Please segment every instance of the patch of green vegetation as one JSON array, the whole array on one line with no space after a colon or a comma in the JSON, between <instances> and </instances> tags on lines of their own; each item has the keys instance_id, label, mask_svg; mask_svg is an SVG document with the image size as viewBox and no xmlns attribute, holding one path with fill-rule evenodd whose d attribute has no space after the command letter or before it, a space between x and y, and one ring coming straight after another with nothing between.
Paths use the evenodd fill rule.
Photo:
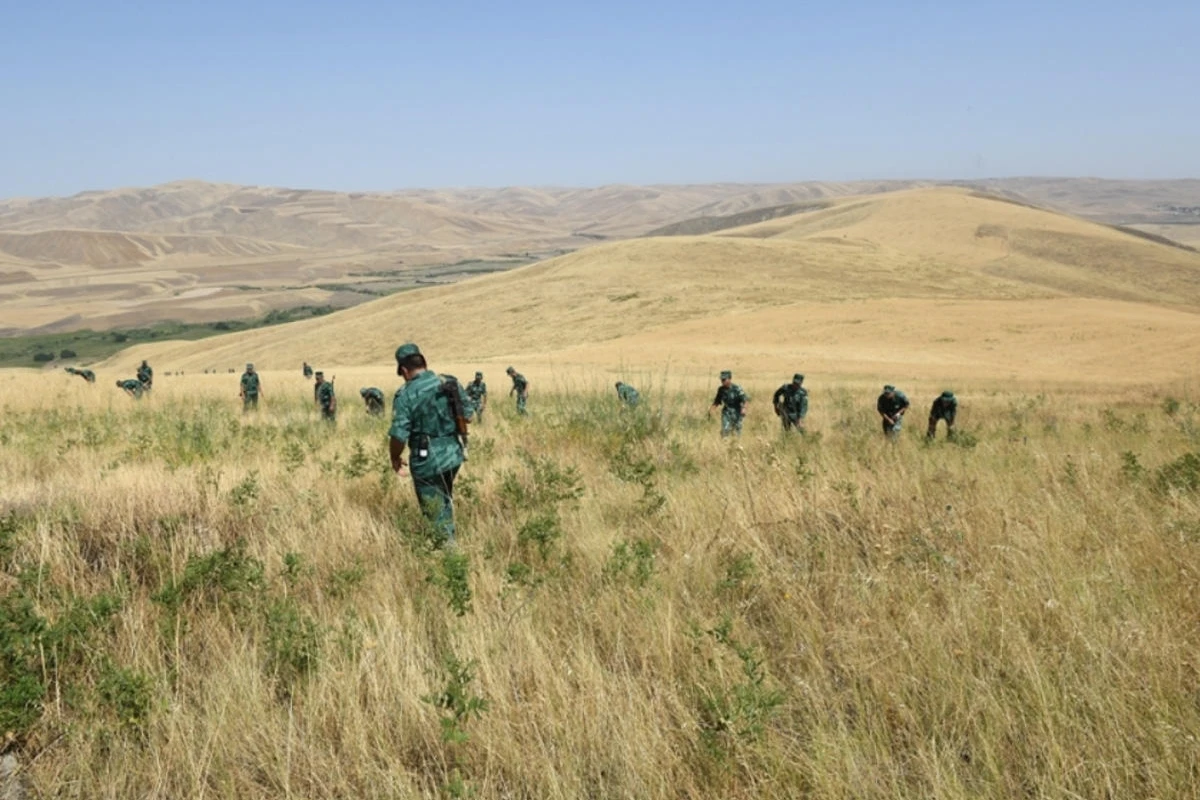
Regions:
<instances>
[{"instance_id":1,"label":"patch of green vegetation","mask_svg":"<svg viewBox=\"0 0 1200 800\"><path fill-rule=\"evenodd\" d=\"M333 306L305 306L274 310L259 319L219 321L208 323L165 322L146 327L97 331L89 329L70 332L11 337L0 339L0 367L37 367L58 359L89 363L102 360L126 348L139 343L170 340L197 340L229 332L247 330L281 324L325 315L336 310Z\"/></svg>"}]
</instances>

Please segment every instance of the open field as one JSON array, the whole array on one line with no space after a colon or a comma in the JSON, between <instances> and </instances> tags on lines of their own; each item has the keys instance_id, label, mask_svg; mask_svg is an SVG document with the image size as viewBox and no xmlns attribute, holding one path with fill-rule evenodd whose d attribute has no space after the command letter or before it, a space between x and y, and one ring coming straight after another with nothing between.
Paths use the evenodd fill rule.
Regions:
<instances>
[{"instance_id":1,"label":"open field","mask_svg":"<svg viewBox=\"0 0 1200 800\"><path fill-rule=\"evenodd\" d=\"M1157 391L1048 385L1036 393L962 380L959 443L921 441L922 415L939 382L904 384L916 406L898 443L883 441L873 409L877 382L814 380L809 435L782 439L765 399L778 381L748 380L753 402L745 436L729 444L703 416L714 382L635 372L646 401L637 413L619 413L605 372L534 381L530 418L515 418L493 374L492 403L458 483L459 550L432 550L407 486L386 469L385 421L365 416L355 390L367 381L394 388L383 365L338 371L341 417L333 429L317 421L300 372L266 373L263 409L244 417L236 406L236 375L161 377L152 398L134 403L104 380L92 387L66 375L0 371L0 604L0 716L35 791L59 797L716 797L1193 797L1200 773L1200 467L1200 412L1194 383L1178 383Z\"/></svg>"},{"instance_id":2,"label":"open field","mask_svg":"<svg viewBox=\"0 0 1200 800\"><path fill-rule=\"evenodd\" d=\"M0 371L0 731L35 793L60 797L137 797L826 798L1195 797L1200 780L1200 417L1200 254L960 187L827 199L797 213L703 233L608 242L527 267L396 295L315 319L188 342L142 343L95 365L95 386L54 369ZM393 349L415 339L438 369L465 377L484 369L492 398L457 484L458 548L436 549L407 484L387 468L385 420L365 415L358 388L396 389ZM725 442L705 412L724 367L752 396L745 436ZM807 435L783 437L768 405L771 392L798 370L812 393ZM884 441L873 404L883 382L896 383L914 402L899 441ZM943 387L961 399L957 439L923 440L924 413ZM302 359L334 376L342 407L335 427L317 420ZM138 403L113 387L144 357L156 367L155 392ZM236 375L248 360L263 372L263 408L241 414ZM506 399L508 362L531 379L530 417L518 418ZM642 390L643 406L622 413L611 386L619 378Z\"/></svg>"},{"instance_id":3,"label":"open field","mask_svg":"<svg viewBox=\"0 0 1200 800\"><path fill-rule=\"evenodd\" d=\"M461 279L472 271L452 269L461 262L494 261L498 269L607 241L640 236L651 231L705 233L792 210L820 206L847 196L901 191L932 184L921 181L816 182L769 185L740 184L421 190L375 193L342 193L182 181L155 187L86 192L67 198L0 200L0 335L143 326L157 321L210 322L251 318L298 305L352 306L387 288L368 276L380 272L402 287ZM1051 178L953 182L961 186L1110 223L1127 224L1186 242L1194 225L1178 224L1200 220L1200 181L1114 181Z\"/></svg>"}]
</instances>

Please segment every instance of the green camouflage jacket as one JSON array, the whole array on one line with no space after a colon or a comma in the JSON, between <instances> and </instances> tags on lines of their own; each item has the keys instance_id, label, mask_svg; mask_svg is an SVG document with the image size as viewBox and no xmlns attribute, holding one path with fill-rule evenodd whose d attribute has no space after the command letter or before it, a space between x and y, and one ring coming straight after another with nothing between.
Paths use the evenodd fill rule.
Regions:
<instances>
[{"instance_id":1,"label":"green camouflage jacket","mask_svg":"<svg viewBox=\"0 0 1200 800\"><path fill-rule=\"evenodd\" d=\"M486 382L479 380L474 380L464 386L466 395L477 408L481 399L488 395Z\"/></svg>"},{"instance_id":2,"label":"green camouflage jacket","mask_svg":"<svg viewBox=\"0 0 1200 800\"><path fill-rule=\"evenodd\" d=\"M739 385L731 383L729 387L719 386L712 405L722 405L722 414L741 413L745 405L749 401L749 397Z\"/></svg>"},{"instance_id":3,"label":"green camouflage jacket","mask_svg":"<svg viewBox=\"0 0 1200 800\"><path fill-rule=\"evenodd\" d=\"M333 383L330 381L324 381L317 386L315 391L316 397L316 402L322 411L328 413L332 411L334 404L335 392Z\"/></svg>"},{"instance_id":4,"label":"green camouflage jacket","mask_svg":"<svg viewBox=\"0 0 1200 800\"><path fill-rule=\"evenodd\" d=\"M393 402L393 419L389 434L392 438L405 443L409 450L410 469L415 478L431 478L459 466L463 461L463 453L449 399L441 390L444 380L451 376L440 376L427 369L415 376L396 392ZM464 408L469 408L469 401L459 384L460 401Z\"/></svg>"},{"instance_id":5,"label":"green camouflage jacket","mask_svg":"<svg viewBox=\"0 0 1200 800\"><path fill-rule=\"evenodd\" d=\"M773 405L782 413L794 417L805 417L808 410L808 392L803 386L797 386L793 381L779 387L773 395Z\"/></svg>"},{"instance_id":6,"label":"green camouflage jacket","mask_svg":"<svg viewBox=\"0 0 1200 800\"><path fill-rule=\"evenodd\" d=\"M633 387L627 384L622 384L617 390L620 400L630 406L636 406L640 400L639 392Z\"/></svg>"},{"instance_id":7,"label":"green camouflage jacket","mask_svg":"<svg viewBox=\"0 0 1200 800\"><path fill-rule=\"evenodd\" d=\"M240 385L243 395L248 396L257 396L260 389L260 379L258 373L245 372L241 377Z\"/></svg>"}]
</instances>

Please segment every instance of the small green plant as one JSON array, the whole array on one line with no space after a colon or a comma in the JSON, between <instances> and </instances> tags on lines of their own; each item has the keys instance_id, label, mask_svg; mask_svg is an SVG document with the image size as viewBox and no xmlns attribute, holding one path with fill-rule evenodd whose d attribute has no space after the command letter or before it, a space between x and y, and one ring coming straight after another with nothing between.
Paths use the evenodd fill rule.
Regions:
<instances>
[{"instance_id":1,"label":"small green plant","mask_svg":"<svg viewBox=\"0 0 1200 800\"><path fill-rule=\"evenodd\" d=\"M1174 397L1169 396L1163 399L1161 406L1165 415L1172 417L1178 413L1181 407L1180 401Z\"/></svg>"},{"instance_id":2,"label":"small green plant","mask_svg":"<svg viewBox=\"0 0 1200 800\"><path fill-rule=\"evenodd\" d=\"M1172 490L1194 492L1200 489L1200 453L1188 453L1164 465L1157 470L1154 483L1156 489L1163 492Z\"/></svg>"},{"instance_id":3,"label":"small green plant","mask_svg":"<svg viewBox=\"0 0 1200 800\"><path fill-rule=\"evenodd\" d=\"M348 478L352 479L360 477L366 474L370 470L371 462L361 441L356 441L352 452L349 458L343 467L344 475Z\"/></svg>"},{"instance_id":4,"label":"small green plant","mask_svg":"<svg viewBox=\"0 0 1200 800\"><path fill-rule=\"evenodd\" d=\"M1145 469L1141 464L1137 455L1131 451L1125 451L1121 453L1121 473L1124 479L1129 482L1136 482L1141 480L1145 474Z\"/></svg>"},{"instance_id":5,"label":"small green plant","mask_svg":"<svg viewBox=\"0 0 1200 800\"><path fill-rule=\"evenodd\" d=\"M217 605L224 603L239 609L261 591L264 584L264 568L262 562L246 553L244 539L239 539L231 546L203 555L189 558L181 574L171 579L169 583L153 596L154 600L165 606L173 613L177 613L190 598L199 598Z\"/></svg>"},{"instance_id":6,"label":"small green plant","mask_svg":"<svg viewBox=\"0 0 1200 800\"><path fill-rule=\"evenodd\" d=\"M318 665L321 649L320 630L315 620L303 612L291 598L275 600L267 609L265 614L266 640L266 668L276 679L278 689L283 696L290 696L296 683L315 671Z\"/></svg>"},{"instance_id":7,"label":"small green plant","mask_svg":"<svg viewBox=\"0 0 1200 800\"><path fill-rule=\"evenodd\" d=\"M754 648L741 644L732 636L732 622L728 617L708 632L710 636L733 652L742 664L742 680L729 688L709 688L701 698L701 723L703 735L710 746L721 749L721 737L752 741L760 737L785 698L782 691L772 688L768 683L764 661Z\"/></svg>"},{"instance_id":8,"label":"small green plant","mask_svg":"<svg viewBox=\"0 0 1200 800\"><path fill-rule=\"evenodd\" d=\"M717 588L722 591L732 591L744 586L757 574L752 554L748 553L741 553L734 556L726 565L724 577L717 583Z\"/></svg>"},{"instance_id":9,"label":"small green plant","mask_svg":"<svg viewBox=\"0 0 1200 800\"><path fill-rule=\"evenodd\" d=\"M297 582L307 570L302 554L290 551L283 556L283 567L281 574L286 584L290 587L294 587Z\"/></svg>"},{"instance_id":10,"label":"small green plant","mask_svg":"<svg viewBox=\"0 0 1200 800\"><path fill-rule=\"evenodd\" d=\"M453 654L447 654L443 660L444 684L439 692L421 697L423 701L432 705L442 713L440 719L443 741L461 745L470 739L464 727L471 717L480 715L487 710L488 702L483 698L472 694L470 686L474 679L477 662L473 660L462 661Z\"/></svg>"},{"instance_id":11,"label":"small green plant","mask_svg":"<svg viewBox=\"0 0 1200 800\"><path fill-rule=\"evenodd\" d=\"M534 515L527 520L519 530L517 539L520 544L534 546L543 563L547 561L554 543L564 536L557 514L551 511Z\"/></svg>"},{"instance_id":12,"label":"small green plant","mask_svg":"<svg viewBox=\"0 0 1200 800\"><path fill-rule=\"evenodd\" d=\"M247 510L255 504L260 494L260 488L257 471L252 471L230 491L230 502L238 510Z\"/></svg>"},{"instance_id":13,"label":"small green plant","mask_svg":"<svg viewBox=\"0 0 1200 800\"><path fill-rule=\"evenodd\" d=\"M106 661L101 670L96 688L98 697L102 703L116 715L121 728L143 734L151 712L153 697L153 683L149 677L132 669L122 669Z\"/></svg>"},{"instance_id":14,"label":"small green plant","mask_svg":"<svg viewBox=\"0 0 1200 800\"><path fill-rule=\"evenodd\" d=\"M334 598L346 598L363 582L367 574L366 568L359 560L355 560L350 566L333 570L329 573L326 584L328 593Z\"/></svg>"},{"instance_id":15,"label":"small green plant","mask_svg":"<svg viewBox=\"0 0 1200 800\"><path fill-rule=\"evenodd\" d=\"M472 595L469 579L469 561L466 554L454 548L444 551L437 567L430 573L429 581L445 590L448 604L457 617L464 616L472 610Z\"/></svg>"},{"instance_id":16,"label":"small green plant","mask_svg":"<svg viewBox=\"0 0 1200 800\"><path fill-rule=\"evenodd\" d=\"M285 471L289 474L293 473L304 464L306 456L304 447L300 442L290 438L284 446L282 454L282 459Z\"/></svg>"},{"instance_id":17,"label":"small green plant","mask_svg":"<svg viewBox=\"0 0 1200 800\"><path fill-rule=\"evenodd\" d=\"M638 538L631 541L621 540L613 544L613 551L603 569L603 577L610 582L623 580L638 588L645 587L654 575L656 557L659 546L656 541L646 538Z\"/></svg>"}]
</instances>

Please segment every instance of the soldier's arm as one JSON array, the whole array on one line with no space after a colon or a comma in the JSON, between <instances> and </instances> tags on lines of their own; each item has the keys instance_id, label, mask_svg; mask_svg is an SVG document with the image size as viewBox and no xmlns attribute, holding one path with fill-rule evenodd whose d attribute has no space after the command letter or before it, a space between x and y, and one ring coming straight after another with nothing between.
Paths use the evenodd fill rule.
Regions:
<instances>
[{"instance_id":1,"label":"soldier's arm","mask_svg":"<svg viewBox=\"0 0 1200 800\"><path fill-rule=\"evenodd\" d=\"M398 473L404 468L405 464L402 455L405 449L406 443L393 436L389 437L389 454L391 463L393 470Z\"/></svg>"}]
</instances>

